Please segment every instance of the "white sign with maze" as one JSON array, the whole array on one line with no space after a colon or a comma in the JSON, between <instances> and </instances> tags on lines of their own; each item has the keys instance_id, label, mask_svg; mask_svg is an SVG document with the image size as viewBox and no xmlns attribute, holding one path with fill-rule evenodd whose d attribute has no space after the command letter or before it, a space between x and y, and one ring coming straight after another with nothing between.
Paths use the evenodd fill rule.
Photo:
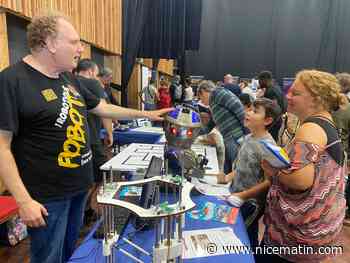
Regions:
<instances>
[{"instance_id":1,"label":"white sign with maze","mask_svg":"<svg viewBox=\"0 0 350 263\"><path fill-rule=\"evenodd\" d=\"M164 155L163 150L165 145L157 144L147 144L133 143L126 148L99 168L106 171L111 169L115 171L135 171L140 168L147 168L152 156L156 156L163 159ZM219 173L218 161L215 147L208 146L204 145L193 145L192 150L197 154L202 154L208 158L208 164L205 168L206 174L215 174Z\"/></svg>"}]
</instances>

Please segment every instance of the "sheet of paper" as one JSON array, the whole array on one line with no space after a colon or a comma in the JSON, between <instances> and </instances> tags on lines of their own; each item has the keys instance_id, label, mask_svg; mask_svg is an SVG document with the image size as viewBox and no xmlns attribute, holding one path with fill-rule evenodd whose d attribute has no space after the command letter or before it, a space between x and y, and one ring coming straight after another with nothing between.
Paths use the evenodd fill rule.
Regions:
<instances>
[{"instance_id":1,"label":"sheet of paper","mask_svg":"<svg viewBox=\"0 0 350 263\"><path fill-rule=\"evenodd\" d=\"M201 257L216 256L227 254L229 254L228 250L225 252L223 248L225 246L243 246L242 242L238 238L230 227L225 227L219 228L188 231L184 231L183 234L184 245L183 256L184 259L188 259Z\"/></svg>"},{"instance_id":2,"label":"sheet of paper","mask_svg":"<svg viewBox=\"0 0 350 263\"><path fill-rule=\"evenodd\" d=\"M214 196L225 196L230 195L229 186L230 185L214 185L199 181L197 178L192 178L191 183L193 183L196 189L201 193L205 195Z\"/></svg>"}]
</instances>

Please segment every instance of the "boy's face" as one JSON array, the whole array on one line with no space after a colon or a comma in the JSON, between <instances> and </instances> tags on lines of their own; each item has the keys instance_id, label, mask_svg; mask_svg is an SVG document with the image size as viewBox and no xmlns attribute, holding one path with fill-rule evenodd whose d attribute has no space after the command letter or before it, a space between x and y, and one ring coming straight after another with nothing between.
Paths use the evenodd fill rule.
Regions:
<instances>
[{"instance_id":1,"label":"boy's face","mask_svg":"<svg viewBox=\"0 0 350 263\"><path fill-rule=\"evenodd\" d=\"M247 106L249 105L244 105L244 110L246 115L249 111L251 111L253 106L251 105Z\"/></svg>"},{"instance_id":2,"label":"boy's face","mask_svg":"<svg viewBox=\"0 0 350 263\"><path fill-rule=\"evenodd\" d=\"M251 131L253 132L256 130L264 128L272 122L272 118L270 117L266 117L265 112L265 108L261 106L252 106L250 111L247 111L245 116L244 125L246 127Z\"/></svg>"}]
</instances>

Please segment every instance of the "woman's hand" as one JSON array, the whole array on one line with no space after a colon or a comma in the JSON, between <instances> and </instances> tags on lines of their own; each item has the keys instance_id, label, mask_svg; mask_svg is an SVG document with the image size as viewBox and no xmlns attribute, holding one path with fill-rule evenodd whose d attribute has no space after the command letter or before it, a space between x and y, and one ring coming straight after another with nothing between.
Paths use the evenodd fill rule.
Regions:
<instances>
[{"instance_id":1,"label":"woman's hand","mask_svg":"<svg viewBox=\"0 0 350 263\"><path fill-rule=\"evenodd\" d=\"M280 169L273 167L272 167L268 161L264 159L264 160L261 161L261 166L264 172L265 177L269 178L273 176L277 175L277 173L278 173Z\"/></svg>"}]
</instances>

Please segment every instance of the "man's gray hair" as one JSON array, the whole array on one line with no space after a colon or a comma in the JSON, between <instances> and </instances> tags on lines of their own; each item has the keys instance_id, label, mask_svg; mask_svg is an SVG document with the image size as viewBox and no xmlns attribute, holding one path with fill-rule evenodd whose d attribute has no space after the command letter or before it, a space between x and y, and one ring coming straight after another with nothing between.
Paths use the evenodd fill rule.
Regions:
<instances>
[{"instance_id":1,"label":"man's gray hair","mask_svg":"<svg viewBox=\"0 0 350 263\"><path fill-rule=\"evenodd\" d=\"M99 72L98 77L107 77L112 76L113 73L111 69L107 67L102 68Z\"/></svg>"},{"instance_id":2,"label":"man's gray hair","mask_svg":"<svg viewBox=\"0 0 350 263\"><path fill-rule=\"evenodd\" d=\"M206 92L211 92L215 89L215 85L212 81L208 80L205 80L201 82L200 83L198 87L198 92L201 93L205 91Z\"/></svg>"}]
</instances>

